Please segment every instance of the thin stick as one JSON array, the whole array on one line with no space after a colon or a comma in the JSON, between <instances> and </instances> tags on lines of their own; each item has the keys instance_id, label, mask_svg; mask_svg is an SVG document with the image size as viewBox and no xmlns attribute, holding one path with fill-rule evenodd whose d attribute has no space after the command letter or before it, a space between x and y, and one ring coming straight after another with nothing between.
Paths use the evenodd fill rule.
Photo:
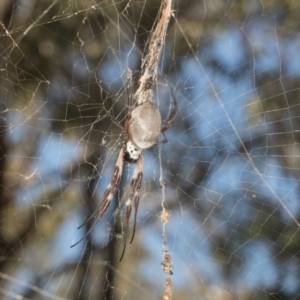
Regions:
<instances>
[{"instance_id":1,"label":"thin stick","mask_svg":"<svg viewBox=\"0 0 300 300\"><path fill-rule=\"evenodd\" d=\"M162 0L160 11L160 16L158 20L155 28L151 34L148 44L148 48L145 56L143 59L140 73L140 77L138 82L139 86L135 93L133 98L135 102L139 105L147 101L152 101L153 97L153 87L155 80L156 82L158 64L162 49L165 43L165 39L168 26L172 13L172 0Z\"/></svg>"}]
</instances>

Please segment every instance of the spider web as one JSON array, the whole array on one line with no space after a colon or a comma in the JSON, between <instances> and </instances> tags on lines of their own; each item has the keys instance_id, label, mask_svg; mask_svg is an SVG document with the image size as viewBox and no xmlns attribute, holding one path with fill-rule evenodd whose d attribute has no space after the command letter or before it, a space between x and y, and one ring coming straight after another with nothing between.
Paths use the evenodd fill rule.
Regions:
<instances>
[{"instance_id":1,"label":"spider web","mask_svg":"<svg viewBox=\"0 0 300 300\"><path fill-rule=\"evenodd\" d=\"M158 78L154 88L154 100L165 121L172 109L169 84L173 87L179 107L175 120L166 134L169 143L143 151L144 173L135 239L127 247L123 261L118 262L121 249L124 205L130 191L130 182L134 166L126 163L119 189L109 208L90 236L74 248L69 248L87 232L88 226L77 230L87 216L95 210L103 192L110 181L119 150L123 142L123 135L116 123L124 124L128 92L126 88L128 69L135 75L140 69L147 42L156 25L160 1L74 1L18 1L6 0L0 5L1 35L0 76L1 134L0 187L1 299L300 299L300 235L300 202L299 198L300 160L299 134L300 114L299 4L295 1L175 1L159 66ZM160 263L167 252L175 274L171 276L164 273Z\"/></svg>"}]
</instances>

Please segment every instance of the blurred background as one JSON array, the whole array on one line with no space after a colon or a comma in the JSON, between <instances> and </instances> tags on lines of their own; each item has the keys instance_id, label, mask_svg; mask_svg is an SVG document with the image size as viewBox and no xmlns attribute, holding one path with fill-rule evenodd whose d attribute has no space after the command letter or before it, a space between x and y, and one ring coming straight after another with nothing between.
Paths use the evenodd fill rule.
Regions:
<instances>
[{"instance_id":1,"label":"blurred background","mask_svg":"<svg viewBox=\"0 0 300 300\"><path fill-rule=\"evenodd\" d=\"M123 141L122 132L116 123L124 124L127 94L125 89L127 70L139 71L146 43L153 28L160 5L158 0L121 1L77 0L2 0L0 7L0 151L0 292L3 299L161 299L166 277L162 270L163 227L160 218L162 199L171 216L165 228L169 252L173 263L173 299L300 299L300 223L299 181L300 177L300 36L300 3L290 0L176 1L159 67L158 82L154 89L154 100L165 120L173 107L166 78L174 88L179 108L172 126L166 133L168 143L144 151L144 174L135 240L127 248L123 261L118 262L122 246L122 214L134 166L126 164L120 187L108 210L91 235L74 248L69 247L85 235L91 224L76 230L95 209L112 175L117 156ZM162 191L160 181L167 185Z\"/></svg>"}]
</instances>

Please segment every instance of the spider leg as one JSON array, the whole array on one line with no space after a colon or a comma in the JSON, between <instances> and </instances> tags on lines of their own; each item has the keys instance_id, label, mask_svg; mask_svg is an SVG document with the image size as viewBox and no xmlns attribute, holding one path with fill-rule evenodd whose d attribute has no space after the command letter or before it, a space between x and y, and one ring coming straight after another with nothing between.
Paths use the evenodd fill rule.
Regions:
<instances>
[{"instance_id":1,"label":"spider leg","mask_svg":"<svg viewBox=\"0 0 300 300\"><path fill-rule=\"evenodd\" d=\"M127 112L127 116L131 114L132 102L132 94L133 78L132 70L128 68L127 73Z\"/></svg>"},{"instance_id":2,"label":"spider leg","mask_svg":"<svg viewBox=\"0 0 300 300\"><path fill-rule=\"evenodd\" d=\"M130 204L129 207L128 205L126 209L125 220L125 227L123 237L123 249L121 255L119 259L119 263L121 261L124 255L126 247L126 244L128 232L128 225L131 213L132 208Z\"/></svg>"},{"instance_id":3,"label":"spider leg","mask_svg":"<svg viewBox=\"0 0 300 300\"><path fill-rule=\"evenodd\" d=\"M134 202L134 222L132 236L130 241L130 245L132 243L135 235L136 226L137 212L138 210L140 197L139 194L142 182L143 173L141 172L140 171L138 181L135 193Z\"/></svg>"},{"instance_id":4,"label":"spider leg","mask_svg":"<svg viewBox=\"0 0 300 300\"><path fill-rule=\"evenodd\" d=\"M155 143L156 147L157 146L161 144L169 142L168 141L165 135L165 132L170 128L171 124L175 117L177 113L178 109L178 107L176 99L174 92L174 91L171 85L169 85L171 92L171 97L173 101L174 107L172 111L168 117L167 121L165 125L161 130L161 134L163 135L164 139L161 141Z\"/></svg>"},{"instance_id":5,"label":"spider leg","mask_svg":"<svg viewBox=\"0 0 300 300\"><path fill-rule=\"evenodd\" d=\"M109 187L107 187L101 199L99 204L94 212L86 218L84 222L79 226L76 228L79 229L81 228L85 225L94 217L95 217L95 215L99 214L103 215L101 213L103 209L102 206L104 206L106 202L107 198L110 193L110 191ZM100 214L99 212L100 210Z\"/></svg>"},{"instance_id":6,"label":"spider leg","mask_svg":"<svg viewBox=\"0 0 300 300\"><path fill-rule=\"evenodd\" d=\"M154 145L157 146L168 142L168 141L163 131L162 134L164 138L163 140L155 143Z\"/></svg>"},{"instance_id":7,"label":"spider leg","mask_svg":"<svg viewBox=\"0 0 300 300\"><path fill-rule=\"evenodd\" d=\"M126 133L124 127L119 123L115 120L114 119L112 116L110 116L111 120L116 126L120 128L125 136L126 136Z\"/></svg>"},{"instance_id":8,"label":"spider leg","mask_svg":"<svg viewBox=\"0 0 300 300\"><path fill-rule=\"evenodd\" d=\"M87 232L79 241L72 245L71 244L71 248L76 246L77 245L83 240L92 232L96 225L103 215L109 206L117 189L119 185L120 179L122 174L124 158L124 147L122 147L119 153L119 154L111 181L106 188L106 189L100 201L100 203L94 213L93 213L85 220L83 224L78 227L79 230L82 227L97 215L96 219L89 230Z\"/></svg>"},{"instance_id":9,"label":"spider leg","mask_svg":"<svg viewBox=\"0 0 300 300\"><path fill-rule=\"evenodd\" d=\"M131 183L131 192L127 201L126 202L126 209L124 226L123 243L123 249L120 257L119 262L121 261L124 255L126 248L128 232L128 226L131 214L132 208L132 201L134 198L134 225L133 234L130 243L133 241L136 225L136 220L138 208L139 200L139 194L142 182L142 175L143 175L142 171L143 163L142 154L140 154L134 172Z\"/></svg>"},{"instance_id":10,"label":"spider leg","mask_svg":"<svg viewBox=\"0 0 300 300\"><path fill-rule=\"evenodd\" d=\"M172 97L174 107L172 111L168 117L167 121L165 125L161 130L161 132L162 134L168 130L177 113L178 109L178 107L176 99L174 92L174 91L171 85L169 85L171 92L171 99ZM166 141L167 140L165 136L164 135Z\"/></svg>"}]
</instances>

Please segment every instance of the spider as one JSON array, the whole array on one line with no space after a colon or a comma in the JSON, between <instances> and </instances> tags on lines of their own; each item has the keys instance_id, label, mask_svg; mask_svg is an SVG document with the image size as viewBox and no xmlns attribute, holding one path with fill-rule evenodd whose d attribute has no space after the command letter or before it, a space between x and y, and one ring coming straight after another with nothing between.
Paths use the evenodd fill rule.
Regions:
<instances>
[{"instance_id":1,"label":"spider","mask_svg":"<svg viewBox=\"0 0 300 300\"><path fill-rule=\"evenodd\" d=\"M132 202L134 211L133 231L130 241L130 245L133 241L136 228L136 221L140 198L139 195L142 183L143 171L143 164L142 151L156 145L162 144L168 141L165 135L177 113L178 108L176 99L173 91L170 85L172 102L174 107L167 119L165 126L161 129L162 123L161 116L159 111L152 101L147 101L137 106L132 109L131 98L131 93L128 98L127 115L124 127L117 123L124 133L125 141L120 150L114 170L112 178L110 182L106 188L98 206L94 213L77 229L79 229L97 215L96 219L91 227L84 237L70 247L73 247L80 243L87 235L89 235L108 208L118 188L121 179L124 161L136 164L130 185L131 191L128 199L125 204L126 208L125 217L123 239L123 249L119 261L121 261L124 255L126 247L128 231L128 226L132 210ZM165 139L157 143L157 140L161 133Z\"/></svg>"}]
</instances>

